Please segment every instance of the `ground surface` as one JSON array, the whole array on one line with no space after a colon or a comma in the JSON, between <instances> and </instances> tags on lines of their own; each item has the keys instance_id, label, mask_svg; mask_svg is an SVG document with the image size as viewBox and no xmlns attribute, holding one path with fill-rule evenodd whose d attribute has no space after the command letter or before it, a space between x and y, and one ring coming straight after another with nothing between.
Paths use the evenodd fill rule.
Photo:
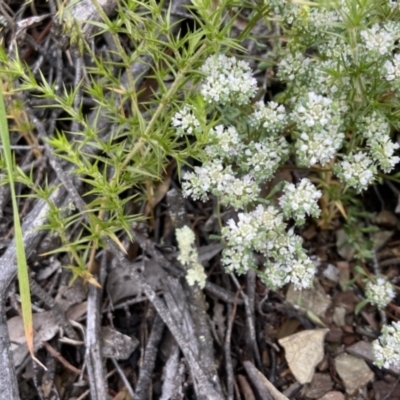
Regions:
<instances>
[{"instance_id":1,"label":"ground surface","mask_svg":"<svg viewBox=\"0 0 400 400\"><path fill-rule=\"evenodd\" d=\"M269 291L252 273L236 278L225 273L220 264L221 244L209 237L218 231L218 216L213 213L215 199L202 203L181 199L176 166L172 163L166 170L163 181L156 186L153 201L132 205L132 212L143 209L150 219L132 229L133 243L125 234L118 237L127 253L127 258L113 241L104 243L108 251L98 249L93 277L101 289L79 278L71 285L70 259L66 253L49 254L61 246L61 238L44 230L31 230L32 226L40 227L37 211L48 206L40 201L26 196L19 199L20 215L23 221L31 278L37 356L47 368L47 372L30 360L24 338L17 284L13 283L7 295L6 315L21 399L127 399L135 393L136 399L226 399L361 399L394 400L400 398L399 370L379 370L372 363L371 341L377 338L383 322L397 319L398 309L396 300L381 313L369 305L356 314L356 306L364 297L364 285L361 275L356 273L355 265L373 273L373 264L356 262L339 217L330 230L322 230L311 220L300 232L317 266L314 288L299 293L288 287L278 291ZM35 2L29 7L17 1L1 2L3 48L11 58L16 50L32 69L41 70L45 77L57 83L60 72L63 83L73 82L80 67L68 45L63 47L52 18L57 10L56 2ZM66 185L73 185L82 195L85 186L61 179L69 166L62 164L58 174L51 161L52 157L42 145L40 125L51 135L55 128L73 130L73 122L62 122L63 114L55 112L45 101L29 96L21 107L19 117L34 125L29 134L20 135L16 130L18 115L10 116L11 139L14 150L18 165L26 172L32 171L35 185L59 185L59 179ZM394 284L398 284L400 258L396 187L384 184L369 191L361 200L372 216L365 219L365 226L376 226L376 232L364 238L373 242L379 270ZM208 277L205 291L188 286L184 278L184 270L178 261L174 229L186 224L195 231L200 258ZM6 185L0 188L0 260L5 268L5 253L12 248L13 226L10 196ZM67 209L71 188L66 192L61 185L50 200L58 207ZM89 119L93 105L90 98L84 98L84 111ZM89 42L105 51L110 42L104 39ZM114 1L102 1L106 11L112 18ZM71 238L84 221L74 222L70 232ZM186 14L177 2L174 9L186 18ZM18 185L19 194L29 194L25 186ZM226 221L232 214L228 209L222 216ZM92 9L92 18L96 19L96 9Z\"/></svg>"}]
</instances>

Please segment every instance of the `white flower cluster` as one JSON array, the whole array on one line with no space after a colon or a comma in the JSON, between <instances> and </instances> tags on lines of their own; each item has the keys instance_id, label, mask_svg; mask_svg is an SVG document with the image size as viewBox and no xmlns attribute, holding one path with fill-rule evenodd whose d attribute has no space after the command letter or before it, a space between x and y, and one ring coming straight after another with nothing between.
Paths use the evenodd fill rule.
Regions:
<instances>
[{"instance_id":1,"label":"white flower cluster","mask_svg":"<svg viewBox=\"0 0 400 400\"><path fill-rule=\"evenodd\" d=\"M283 215L273 206L265 207L259 204L254 211L247 213L239 213L237 222L232 219L228 221L227 226L222 228L222 234L229 246L224 250L222 262L229 271L234 271L238 273L244 273L250 268L256 267L252 252L256 251L262 253L268 261L264 265L266 271L260 271L260 278L273 288L282 286L287 283L292 282L297 289L305 288L310 286L315 272L315 266L307 256L302 246L302 239L291 231L286 232L286 225L283 221Z\"/></svg>"},{"instance_id":2,"label":"white flower cluster","mask_svg":"<svg viewBox=\"0 0 400 400\"><path fill-rule=\"evenodd\" d=\"M279 69L278 70L277 77L282 80L290 83L290 90L293 95L292 102L296 101L298 96L302 95L308 91L307 87L309 82L311 78L310 69L311 59L304 56L301 52L297 52L293 54L290 53L280 61L278 65Z\"/></svg>"},{"instance_id":3,"label":"white flower cluster","mask_svg":"<svg viewBox=\"0 0 400 400\"><path fill-rule=\"evenodd\" d=\"M377 277L376 282L370 281L366 284L365 295L369 303L376 306L380 309L382 309L393 300L396 295L392 284L382 277Z\"/></svg>"},{"instance_id":4,"label":"white flower cluster","mask_svg":"<svg viewBox=\"0 0 400 400\"><path fill-rule=\"evenodd\" d=\"M320 94L325 96L329 96L337 101L338 100L346 99L348 92L350 88L349 81L350 81L348 77L341 75L337 76L333 76L327 72L333 68L341 68L341 66L337 67L332 60L325 60L310 66L310 71L312 71L312 75L309 80L310 86L317 87Z\"/></svg>"},{"instance_id":5,"label":"white flower cluster","mask_svg":"<svg viewBox=\"0 0 400 400\"><path fill-rule=\"evenodd\" d=\"M305 221L305 217L308 215L317 218L320 214L320 209L317 202L322 195L322 194L308 179L304 178L296 186L292 183L287 183L284 188L283 193L279 200L279 204L282 209L286 219L292 218L295 219L297 225L303 225Z\"/></svg>"},{"instance_id":6,"label":"white flower cluster","mask_svg":"<svg viewBox=\"0 0 400 400\"><path fill-rule=\"evenodd\" d=\"M389 368L392 366L396 367L400 367L400 321L398 322L394 322L390 325L383 326L382 331L382 335L376 340L372 342L372 346L375 360L374 363L379 367Z\"/></svg>"},{"instance_id":7,"label":"white flower cluster","mask_svg":"<svg viewBox=\"0 0 400 400\"><path fill-rule=\"evenodd\" d=\"M210 193L218 197L222 205L228 205L238 209L243 209L251 203L256 202L260 184L273 178L277 168L290 156L289 144L281 134L289 121L284 107L274 102L267 103L257 102L253 107L253 112L247 120L249 126L260 135L260 140L247 142L243 141L237 129L232 126L219 125L210 130L209 136L210 142L205 150L210 160L199 167L195 167L193 172L185 173L182 185L183 195L195 199L205 200ZM252 212L239 212L237 221L230 220L226 227L222 228L222 234L227 243L222 260L227 270L242 273L251 268L258 269L253 252L261 253L266 259L264 272L259 270L259 275L265 282L273 287L279 287L292 281L297 289L311 286L315 268L302 246L302 239L292 231L287 232L287 226L283 221L283 214L275 207L258 205ZM247 64L225 56L216 56L208 59L202 70L206 75L205 81L202 87L202 95L206 101L224 104L246 104L256 91L255 81L251 76L251 71ZM316 202L320 193L305 179L300 184L297 192L298 212L300 221L306 215L317 215ZM321 107L316 112L325 112L327 122L333 124L334 117L329 111ZM295 210L292 208L291 215L296 216ZM299 111L299 119L304 116ZM328 101L327 109L332 105ZM290 197L288 193L285 205ZM309 114L313 112L310 105Z\"/></svg>"},{"instance_id":8,"label":"white flower cluster","mask_svg":"<svg viewBox=\"0 0 400 400\"><path fill-rule=\"evenodd\" d=\"M217 187L213 192L213 194L219 197L222 205L230 205L236 209L241 209L250 203L255 201L259 193L260 189L258 185L255 181L252 175L247 174L240 178L235 177L233 174L229 175L227 173L225 182L223 182L220 189Z\"/></svg>"},{"instance_id":9,"label":"white flower cluster","mask_svg":"<svg viewBox=\"0 0 400 400\"><path fill-rule=\"evenodd\" d=\"M292 81L297 80L299 76L303 77L307 73L309 65L312 61L307 57L305 57L301 52L297 52L294 54L290 53L280 61L279 66L278 77L285 80Z\"/></svg>"},{"instance_id":10,"label":"white flower cluster","mask_svg":"<svg viewBox=\"0 0 400 400\"><path fill-rule=\"evenodd\" d=\"M185 105L182 110L176 113L172 119L171 125L176 129L176 134L180 136L194 134L195 132L199 132L200 128L200 122L196 117L193 112L193 107L189 106L190 105Z\"/></svg>"},{"instance_id":11,"label":"white flower cluster","mask_svg":"<svg viewBox=\"0 0 400 400\"><path fill-rule=\"evenodd\" d=\"M374 176L377 172L376 166L373 163L372 159L366 154L362 152L357 152L357 153L344 156L342 161L334 166L334 172L343 184L344 183L347 187L353 187L358 193L366 189L374 180Z\"/></svg>"},{"instance_id":12,"label":"white flower cluster","mask_svg":"<svg viewBox=\"0 0 400 400\"><path fill-rule=\"evenodd\" d=\"M182 190L184 197L191 197L195 200L199 199L203 201L207 199L209 192L220 198L221 204L226 205L230 205L237 209L243 208L248 204L256 199L259 192L259 188L252 175L245 175L240 179L236 177L232 170L231 166L224 168L221 159L215 159L202 165L204 166L194 168L194 172L185 173L183 177Z\"/></svg>"},{"instance_id":13,"label":"white flower cluster","mask_svg":"<svg viewBox=\"0 0 400 400\"><path fill-rule=\"evenodd\" d=\"M331 26L340 22L341 18L336 10L331 11L323 8L325 7L312 7L309 14L308 23L309 27L308 27L310 34L316 38L324 38L324 34L327 30L327 23ZM325 36L328 38L329 34Z\"/></svg>"},{"instance_id":14,"label":"white flower cluster","mask_svg":"<svg viewBox=\"0 0 400 400\"><path fill-rule=\"evenodd\" d=\"M180 252L178 259L182 264L188 266L187 271L186 278L189 285L193 286L197 282L200 288L204 288L206 283L207 276L202 265L198 262L198 253L195 247L195 234L187 225L181 228L176 230L176 236Z\"/></svg>"},{"instance_id":15,"label":"white flower cluster","mask_svg":"<svg viewBox=\"0 0 400 400\"><path fill-rule=\"evenodd\" d=\"M263 128L263 132L270 134L276 134L282 131L287 122L287 118L286 113L284 106L278 104L272 101L267 104L264 103L264 101L258 101L254 106L254 112L250 115L249 119L249 123L253 128L258 129Z\"/></svg>"},{"instance_id":16,"label":"white flower cluster","mask_svg":"<svg viewBox=\"0 0 400 400\"><path fill-rule=\"evenodd\" d=\"M357 121L358 131L362 136L368 140L373 138L376 136L385 136L390 134L390 126L386 119L380 114L375 111L371 113L364 116Z\"/></svg>"},{"instance_id":17,"label":"white flower cluster","mask_svg":"<svg viewBox=\"0 0 400 400\"><path fill-rule=\"evenodd\" d=\"M375 111L357 120L358 128L358 133L366 139L368 154L360 152L346 156L340 164L335 166L334 170L341 181L350 187L354 187L359 192L367 188L374 180L374 176L377 172L377 166L386 173L391 172L400 159L395 153L400 147L399 143L394 143L390 138L390 125L382 115Z\"/></svg>"},{"instance_id":18,"label":"white flower cluster","mask_svg":"<svg viewBox=\"0 0 400 400\"><path fill-rule=\"evenodd\" d=\"M272 6L275 14L281 18L283 22L290 25L298 18L298 14L301 10L301 7L297 4L292 3L285 0L269 0L268 2L270 6Z\"/></svg>"},{"instance_id":19,"label":"white flower cluster","mask_svg":"<svg viewBox=\"0 0 400 400\"><path fill-rule=\"evenodd\" d=\"M393 142L390 138L390 125L381 114L374 112L369 115L362 117L359 122L359 133L363 135L366 139L370 157L375 163L378 166L386 173L391 172L395 165L400 161L399 157L394 155L395 151L399 149L399 144Z\"/></svg>"},{"instance_id":20,"label":"white flower cluster","mask_svg":"<svg viewBox=\"0 0 400 400\"><path fill-rule=\"evenodd\" d=\"M223 172L224 168L220 159L216 159L208 163L203 164L203 166L194 168L194 172L185 172L183 176L182 191L184 197L191 197L195 200L207 201L208 193L217 185L223 184L225 172Z\"/></svg>"},{"instance_id":21,"label":"white flower cluster","mask_svg":"<svg viewBox=\"0 0 400 400\"><path fill-rule=\"evenodd\" d=\"M258 102L254 107L254 113L248 118L249 125L260 132L263 137L258 141L252 141L246 144L241 138L239 133L234 126L216 125L209 133L209 143L204 150L211 160L200 167L195 167L193 172L186 173L183 177L183 195L195 199L206 200L209 193L219 197L222 205L230 205L238 209L242 209L256 200L259 193L259 184L272 178L281 163L289 157L289 146L285 139L279 135L287 123L285 108L272 101L266 105L262 102ZM256 80L252 76L248 63L223 55L208 57L201 71L206 75L203 83L201 92L203 97L206 101L222 104L233 104L242 105L248 103L257 90ZM179 113L173 121L174 126L186 129L185 119L191 110ZM240 168L233 169L231 165L236 165Z\"/></svg>"},{"instance_id":22,"label":"white flower cluster","mask_svg":"<svg viewBox=\"0 0 400 400\"><path fill-rule=\"evenodd\" d=\"M244 147L243 156L240 163L241 168L252 175L257 182L261 183L272 179L279 166L289 158L289 149L287 141L283 137L278 136L268 137L257 142L250 142L248 146Z\"/></svg>"},{"instance_id":23,"label":"white flower cluster","mask_svg":"<svg viewBox=\"0 0 400 400\"><path fill-rule=\"evenodd\" d=\"M333 123L335 127L340 126L340 119L338 117L332 101L326 97L318 95L314 92L309 92L306 98L301 99L301 100L291 115L291 119L298 125L298 129L302 130L306 130L310 128L325 128L331 123Z\"/></svg>"},{"instance_id":24,"label":"white flower cluster","mask_svg":"<svg viewBox=\"0 0 400 400\"><path fill-rule=\"evenodd\" d=\"M208 57L201 69L206 76L201 89L201 93L204 99L209 103L224 104L234 103L240 105L247 104L257 91L257 81L252 75L252 71L248 63L244 61L238 60L234 57L228 57L222 54Z\"/></svg>"},{"instance_id":25,"label":"white flower cluster","mask_svg":"<svg viewBox=\"0 0 400 400\"><path fill-rule=\"evenodd\" d=\"M400 157L394 155L394 152L400 148L399 144L392 142L389 136L378 136L370 139L367 143L369 148L369 152L373 160L377 162L380 168L386 173L391 172L395 166L400 161Z\"/></svg>"},{"instance_id":26,"label":"white flower cluster","mask_svg":"<svg viewBox=\"0 0 400 400\"><path fill-rule=\"evenodd\" d=\"M292 120L296 130L294 147L299 165L310 166L316 163L323 165L335 159L334 172L343 183L359 192L365 189L373 182L378 168L388 174L400 160L397 154L400 144L392 141L390 125L385 116L392 114L393 108L397 108L400 89L400 24L398 18L399 0L377 0L370 11L357 1L340 0L329 6L310 7L286 0L266 0L275 13L276 20L282 22L290 38L287 47L293 51L280 62L277 77L287 85L287 103L293 107ZM372 343L377 366L388 368L393 365L400 368L400 321L383 328L382 336ZM366 296L370 302L382 309L394 296L393 287L381 277L374 283L370 282L366 288ZM286 272L283 268L277 268L278 261L274 258L270 268L266 267L265 276L279 286ZM329 106L327 97L332 101L331 118L325 126L317 126L321 121L326 123ZM345 145L343 131L352 138L342 155L338 151ZM359 29L348 29L348 21L356 16ZM311 91L320 102L314 107L308 96ZM364 107L371 113L363 118L355 118ZM314 49L309 57L302 55L297 49ZM382 11L382 15L375 14L376 9ZM371 106L380 112L369 111Z\"/></svg>"},{"instance_id":27,"label":"white flower cluster","mask_svg":"<svg viewBox=\"0 0 400 400\"><path fill-rule=\"evenodd\" d=\"M257 142L250 142L247 146L243 143L234 127L218 126L211 131L212 144L206 147L205 151L210 157L211 161L205 163L200 167L195 167L193 172L184 173L182 187L184 196L205 201L210 193L220 198L221 204L230 205L237 209L241 209L250 203L256 200L260 190L258 185L271 179L278 168L289 156L289 145L283 137L275 136L265 138ZM231 165L224 167L224 161L230 164L236 164L241 168L234 173Z\"/></svg>"},{"instance_id":28,"label":"white flower cluster","mask_svg":"<svg viewBox=\"0 0 400 400\"><path fill-rule=\"evenodd\" d=\"M391 60L387 60L384 65L385 74L384 76L387 81L397 81L397 83L400 79L400 54L398 53L396 54L395 54Z\"/></svg>"},{"instance_id":29,"label":"white flower cluster","mask_svg":"<svg viewBox=\"0 0 400 400\"><path fill-rule=\"evenodd\" d=\"M313 92L309 92L306 98L301 99L294 110L291 115L291 120L296 124L296 128L300 133L295 145L298 164L302 166L310 167L318 162L323 166L333 159L336 153L341 147L343 143L344 135L340 130L342 122L340 116L337 105L328 98L318 95Z\"/></svg>"},{"instance_id":30,"label":"white flower cluster","mask_svg":"<svg viewBox=\"0 0 400 400\"><path fill-rule=\"evenodd\" d=\"M281 261L270 262L265 265L265 273L259 276L267 286L273 288L281 287L288 283L292 283L296 290L306 289L311 287L315 273L315 265L312 261L306 254L305 250L302 247L302 241L300 237L293 235L290 231L281 236L282 242L286 240L286 247L281 247L278 249L284 252L279 258ZM293 248L295 251L290 252Z\"/></svg>"},{"instance_id":31,"label":"white flower cluster","mask_svg":"<svg viewBox=\"0 0 400 400\"><path fill-rule=\"evenodd\" d=\"M297 162L300 166L310 167L317 162L324 166L334 158L343 145L346 126L346 113L349 108L348 98L354 90L352 79L347 71L360 68L360 63L367 62L374 66L365 72L365 93L369 92L376 76L380 76L392 84L393 89L400 91L400 54L391 55L396 48L396 42L400 36L400 23L388 20L360 31L360 39L352 46L335 23L343 21L343 16L351 12L346 1L341 1L336 10L328 11L322 7L308 9L308 18L301 18L306 34L314 32L311 36L318 39L315 45L320 57L307 58L299 52L287 55L279 64L278 77L288 83L289 101L295 106L291 118L298 131L295 146ZM343 182L359 191L363 190L373 182L378 166L384 173L389 173L400 160L396 153L400 145L391 141L389 124L380 117L376 118L375 112L367 120L360 122L362 129L357 129L357 134L361 134L366 140L367 154L362 154L356 149L335 169ZM285 1L269 0L275 12L284 19L295 12L300 13L300 9L289 4ZM295 19L292 19L294 32L298 32ZM328 14L332 17L329 21L323 16ZM363 23L368 24L368 19L364 16ZM327 123L329 111L332 119ZM332 30L331 34L326 35L327 30ZM331 110L328 109L331 101Z\"/></svg>"},{"instance_id":32,"label":"white flower cluster","mask_svg":"<svg viewBox=\"0 0 400 400\"><path fill-rule=\"evenodd\" d=\"M387 30L386 27L380 27L379 24L375 24L369 29L365 30L360 33L362 41L364 42L366 49L374 53L378 53L380 55L384 55L389 54L393 51L395 40L393 36L393 32Z\"/></svg>"},{"instance_id":33,"label":"white flower cluster","mask_svg":"<svg viewBox=\"0 0 400 400\"><path fill-rule=\"evenodd\" d=\"M211 144L204 149L211 159L219 157L228 161L240 156L244 149L244 145L241 140L238 132L235 127L231 126L226 128L221 124L210 130L209 137Z\"/></svg>"}]
</instances>

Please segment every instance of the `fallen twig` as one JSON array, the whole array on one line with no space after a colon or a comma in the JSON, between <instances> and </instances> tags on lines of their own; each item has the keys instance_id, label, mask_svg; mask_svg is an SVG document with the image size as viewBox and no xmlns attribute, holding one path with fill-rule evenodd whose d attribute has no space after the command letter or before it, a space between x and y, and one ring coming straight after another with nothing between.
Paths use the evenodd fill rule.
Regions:
<instances>
[{"instance_id":1,"label":"fallen twig","mask_svg":"<svg viewBox=\"0 0 400 400\"><path fill-rule=\"evenodd\" d=\"M91 397L92 400L101 400L107 398L107 384L106 371L104 363L101 348L100 328L102 315L101 308L102 289L93 285L89 285L88 294L87 319L85 340L86 350L85 357L89 381ZM98 275L98 280L103 288L106 272L107 255L105 252L102 257L101 263Z\"/></svg>"},{"instance_id":2,"label":"fallen twig","mask_svg":"<svg viewBox=\"0 0 400 400\"><path fill-rule=\"evenodd\" d=\"M158 346L161 340L164 328L164 323L161 317L156 313L152 327L151 333L147 343L145 352L143 362L140 369L138 381L136 387L135 393L134 400L146 400L148 397L148 389L150 384L153 371L158 350Z\"/></svg>"},{"instance_id":3,"label":"fallen twig","mask_svg":"<svg viewBox=\"0 0 400 400\"><path fill-rule=\"evenodd\" d=\"M205 394L209 400L222 399L221 395L216 390L212 382L207 377L207 375L197 360L192 350L182 335L172 315L162 300L157 295L153 289L136 270L130 267L130 263L125 257L125 255L113 241L107 237L103 237L103 240L110 250L120 263L123 266L129 270L132 277L137 283L140 289L146 294L148 298L153 304L159 314L164 321L175 338L186 358L191 370L193 378L196 380L199 387L199 391Z\"/></svg>"}]
</instances>

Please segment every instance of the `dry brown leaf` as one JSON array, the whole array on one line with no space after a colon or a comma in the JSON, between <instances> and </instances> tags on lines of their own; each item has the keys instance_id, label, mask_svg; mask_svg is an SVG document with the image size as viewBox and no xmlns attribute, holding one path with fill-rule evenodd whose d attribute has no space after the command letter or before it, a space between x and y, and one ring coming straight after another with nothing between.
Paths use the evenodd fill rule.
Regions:
<instances>
[{"instance_id":1,"label":"dry brown leaf","mask_svg":"<svg viewBox=\"0 0 400 400\"><path fill-rule=\"evenodd\" d=\"M336 245L337 251L342 258L348 261L352 260L354 256L355 252L354 248L350 243L348 236L344 229L340 229L336 231Z\"/></svg>"},{"instance_id":2,"label":"dry brown leaf","mask_svg":"<svg viewBox=\"0 0 400 400\"><path fill-rule=\"evenodd\" d=\"M65 313L68 320L78 321L87 311L87 301L71 306Z\"/></svg>"},{"instance_id":3,"label":"dry brown leaf","mask_svg":"<svg viewBox=\"0 0 400 400\"><path fill-rule=\"evenodd\" d=\"M332 389L333 383L329 373L315 373L311 383L308 384L303 387L302 394L303 397L309 399L316 399L320 398L326 394Z\"/></svg>"},{"instance_id":4,"label":"dry brown leaf","mask_svg":"<svg viewBox=\"0 0 400 400\"><path fill-rule=\"evenodd\" d=\"M342 380L346 391L349 395L353 394L363 387L374 378L374 373L370 369L364 360L345 353L344 353L335 358L335 363L336 371Z\"/></svg>"},{"instance_id":5,"label":"dry brown leaf","mask_svg":"<svg viewBox=\"0 0 400 400\"><path fill-rule=\"evenodd\" d=\"M300 290L296 290L292 284L289 287L288 291L286 295L286 300L294 306L299 307L305 311L310 311L318 317L323 316L331 304L332 301L330 297L326 294L325 290L319 282L318 279L314 279L314 283L312 288Z\"/></svg>"},{"instance_id":6,"label":"dry brown leaf","mask_svg":"<svg viewBox=\"0 0 400 400\"><path fill-rule=\"evenodd\" d=\"M11 350L13 354L14 364L16 367L20 365L28 354L28 349L24 330L23 321L21 316L16 316L7 321L11 344ZM35 350L41 343L51 340L59 331L59 327L53 316L52 311L46 311L48 312L37 313L33 314L33 327L35 331L34 336L34 346Z\"/></svg>"},{"instance_id":7,"label":"dry brown leaf","mask_svg":"<svg viewBox=\"0 0 400 400\"><path fill-rule=\"evenodd\" d=\"M394 234L395 232L391 230L379 230L379 231L372 234L371 236L374 250L379 251L389 240Z\"/></svg>"},{"instance_id":8,"label":"dry brown leaf","mask_svg":"<svg viewBox=\"0 0 400 400\"><path fill-rule=\"evenodd\" d=\"M139 344L139 342L136 338L125 335L110 327L102 327L101 330L102 352L103 356L109 358L114 358L118 360L125 360L129 357Z\"/></svg>"},{"instance_id":9,"label":"dry brown leaf","mask_svg":"<svg viewBox=\"0 0 400 400\"><path fill-rule=\"evenodd\" d=\"M87 289L88 291L87 285L85 285L82 279L79 279L74 282L74 284L70 286L65 285L60 287L57 295L55 300L61 307L65 311L69 309L72 306L76 304L81 303L87 298Z\"/></svg>"},{"instance_id":10,"label":"dry brown leaf","mask_svg":"<svg viewBox=\"0 0 400 400\"><path fill-rule=\"evenodd\" d=\"M140 295L141 292L138 288L138 284L130 274L130 272L124 268L120 267L112 269L108 277L106 288L107 288L107 292L111 299L113 306L124 300L130 299ZM139 262L135 262L132 266L132 268L138 269L149 284L156 290L160 289L163 281L164 281L167 275L165 271L161 268L152 260L146 259Z\"/></svg>"},{"instance_id":11,"label":"dry brown leaf","mask_svg":"<svg viewBox=\"0 0 400 400\"><path fill-rule=\"evenodd\" d=\"M329 329L319 329L315 330L306 330L279 340L279 344L285 349L285 356L291 371L298 382L302 384L311 382L313 377L316 365L323 359L324 353L324 338Z\"/></svg>"},{"instance_id":12,"label":"dry brown leaf","mask_svg":"<svg viewBox=\"0 0 400 400\"><path fill-rule=\"evenodd\" d=\"M383 210L380 212L371 219L371 222L376 225L392 229L395 229L397 226L397 222L398 224L397 218L394 213L388 210Z\"/></svg>"}]
</instances>

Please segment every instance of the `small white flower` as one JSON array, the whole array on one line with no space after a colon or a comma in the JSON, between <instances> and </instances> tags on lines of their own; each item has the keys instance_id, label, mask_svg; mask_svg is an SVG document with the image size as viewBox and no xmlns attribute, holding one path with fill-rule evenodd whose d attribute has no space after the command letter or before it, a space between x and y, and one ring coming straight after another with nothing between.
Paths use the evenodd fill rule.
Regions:
<instances>
[{"instance_id":1,"label":"small white flower","mask_svg":"<svg viewBox=\"0 0 400 400\"><path fill-rule=\"evenodd\" d=\"M294 110L291 115L291 119L295 124L298 131L299 135L295 144L297 161L300 166L305 166L309 167L318 162L323 166L329 162L341 147L343 143L344 135L341 131L342 120L340 114L338 104L326 97L318 95L313 92L309 92L306 97L300 98Z\"/></svg>"},{"instance_id":2,"label":"small white flower","mask_svg":"<svg viewBox=\"0 0 400 400\"><path fill-rule=\"evenodd\" d=\"M347 155L339 164L335 165L334 170L335 173L342 182L349 187L353 187L359 192L366 189L374 180L374 176L377 172L376 166L374 165L372 160L364 153L358 151L358 153Z\"/></svg>"},{"instance_id":3,"label":"small white flower","mask_svg":"<svg viewBox=\"0 0 400 400\"><path fill-rule=\"evenodd\" d=\"M206 163L201 167L195 167L193 172L183 174L182 192L184 197L191 197L195 200L199 199L206 202L209 192L220 198L221 204L231 206L237 209L242 209L248 204L255 201L259 193L259 188L253 177L248 174L238 178L234 174L230 165L224 168L221 159L215 159Z\"/></svg>"},{"instance_id":4,"label":"small white flower","mask_svg":"<svg viewBox=\"0 0 400 400\"><path fill-rule=\"evenodd\" d=\"M266 104L262 101L258 101L254 106L254 112L250 115L249 120L249 124L256 129L262 129L267 133L275 134L280 132L284 127L286 123L287 118L285 109L283 105L280 105L272 101Z\"/></svg>"},{"instance_id":5,"label":"small white flower","mask_svg":"<svg viewBox=\"0 0 400 400\"><path fill-rule=\"evenodd\" d=\"M386 71L385 78L385 79L389 81L400 80L400 54L398 53L396 54L395 54L392 60L387 60L384 65L385 73Z\"/></svg>"},{"instance_id":6,"label":"small white flower","mask_svg":"<svg viewBox=\"0 0 400 400\"><path fill-rule=\"evenodd\" d=\"M297 226L304 224L306 215L312 216L315 218L320 215L320 210L317 201L323 195L308 179L304 178L296 185L291 183L287 183L283 191L283 196L279 199L279 203L283 210L285 218L295 218Z\"/></svg>"},{"instance_id":7,"label":"small white flower","mask_svg":"<svg viewBox=\"0 0 400 400\"><path fill-rule=\"evenodd\" d=\"M332 101L332 100L326 97L318 95L313 92L308 92L306 97L300 99L297 106L291 115L291 120L297 124L299 130L306 130L310 128L316 127L317 129L324 128L332 124L337 125L341 122L337 115L337 111L335 109L336 105Z\"/></svg>"},{"instance_id":8,"label":"small white flower","mask_svg":"<svg viewBox=\"0 0 400 400\"><path fill-rule=\"evenodd\" d=\"M367 143L369 148L369 152L373 160L376 161L380 168L386 173L391 172L395 165L399 163L400 157L394 155L395 151L400 148L399 144L392 142L389 136L379 136L370 138Z\"/></svg>"},{"instance_id":9,"label":"small white flower","mask_svg":"<svg viewBox=\"0 0 400 400\"><path fill-rule=\"evenodd\" d=\"M256 265L253 254L252 250L250 249L243 250L239 248L232 247L228 247L223 250L222 257L221 261L228 273L234 272L238 274L242 274L247 272L251 268L255 269Z\"/></svg>"},{"instance_id":10,"label":"small white flower","mask_svg":"<svg viewBox=\"0 0 400 400\"><path fill-rule=\"evenodd\" d=\"M223 166L222 161L218 159L214 159L212 162L206 163L201 167L195 167L193 172L187 172L183 174L182 193L184 197L191 197L195 200L207 201L208 196L208 192L214 189L223 175Z\"/></svg>"},{"instance_id":11,"label":"small white flower","mask_svg":"<svg viewBox=\"0 0 400 400\"><path fill-rule=\"evenodd\" d=\"M394 367L400 367L400 322L392 322L392 324L383 326L382 331L382 335L376 340L372 342L372 346L375 360L373 363L379 367L389 368L393 366Z\"/></svg>"},{"instance_id":12,"label":"small white flower","mask_svg":"<svg viewBox=\"0 0 400 400\"><path fill-rule=\"evenodd\" d=\"M237 209L241 209L250 203L254 202L259 194L260 188L252 176L248 174L240 178L237 178L233 175L226 175L221 179L220 179L216 188L212 193L220 198L221 204L225 205L229 205Z\"/></svg>"},{"instance_id":13,"label":"small white flower","mask_svg":"<svg viewBox=\"0 0 400 400\"><path fill-rule=\"evenodd\" d=\"M243 170L251 173L254 178L259 182L264 182L271 179L281 164L286 161L289 155L289 147L287 141L282 137L276 137L274 136L263 139L259 142L252 142L244 149L243 154L242 161L240 164Z\"/></svg>"},{"instance_id":14,"label":"small white flower","mask_svg":"<svg viewBox=\"0 0 400 400\"><path fill-rule=\"evenodd\" d=\"M238 133L235 127L231 126L226 128L222 125L218 125L210 131L209 135L212 142L210 145L205 148L206 153L212 158L218 157L226 159L231 160L240 155L244 149L244 145L241 141Z\"/></svg>"},{"instance_id":15,"label":"small white flower","mask_svg":"<svg viewBox=\"0 0 400 400\"><path fill-rule=\"evenodd\" d=\"M222 228L221 233L222 235L231 247L241 248L242 250L253 247L253 241L257 238L259 227L258 221L249 213L238 213L238 221L236 222L232 219L228 220L227 226Z\"/></svg>"},{"instance_id":16,"label":"small white flower","mask_svg":"<svg viewBox=\"0 0 400 400\"><path fill-rule=\"evenodd\" d=\"M390 132L390 126L388 122L383 115L375 111L371 112L373 113L364 116L357 121L358 131L361 135L367 139L375 139L388 136Z\"/></svg>"},{"instance_id":17,"label":"small white flower","mask_svg":"<svg viewBox=\"0 0 400 400\"><path fill-rule=\"evenodd\" d=\"M283 286L288 283L293 283L297 290L309 288L312 284L315 273L315 265L307 256L302 246L302 239L291 231L280 233L269 247L268 250L262 252L272 261L268 261L265 265L265 272L260 277L266 284L274 288Z\"/></svg>"},{"instance_id":18,"label":"small white flower","mask_svg":"<svg viewBox=\"0 0 400 400\"><path fill-rule=\"evenodd\" d=\"M200 129L200 122L195 116L193 112L193 108L189 105L185 105L182 110L176 113L172 119L171 123L174 128L176 128L176 132L178 136L189 135L193 134Z\"/></svg>"},{"instance_id":19,"label":"small white flower","mask_svg":"<svg viewBox=\"0 0 400 400\"><path fill-rule=\"evenodd\" d=\"M366 48L370 51L375 52L381 55L389 54L393 49L395 43L395 39L390 31L389 33L385 28L380 28L379 24L375 24L369 29L362 31L360 34Z\"/></svg>"},{"instance_id":20,"label":"small white flower","mask_svg":"<svg viewBox=\"0 0 400 400\"><path fill-rule=\"evenodd\" d=\"M376 282L370 281L367 283L365 292L366 298L371 305L376 305L380 310L387 306L393 299L396 295L392 284L382 277L377 277Z\"/></svg>"},{"instance_id":21,"label":"small white flower","mask_svg":"<svg viewBox=\"0 0 400 400\"><path fill-rule=\"evenodd\" d=\"M201 69L206 76L202 85L201 92L204 99L210 103L225 104L232 103L240 105L247 104L257 91L257 81L252 75L252 70L247 62L238 60L234 57L228 57L221 54L208 57Z\"/></svg>"},{"instance_id":22,"label":"small white flower","mask_svg":"<svg viewBox=\"0 0 400 400\"><path fill-rule=\"evenodd\" d=\"M297 161L298 165L301 166L310 167L319 162L323 167L334 158L338 150L343 146L344 134L337 130L333 129L331 130L312 130L309 132L302 132L295 144Z\"/></svg>"},{"instance_id":23,"label":"small white flower","mask_svg":"<svg viewBox=\"0 0 400 400\"><path fill-rule=\"evenodd\" d=\"M198 262L198 254L197 250L195 246L195 237L194 233L187 225L181 228L176 230L176 236L180 253L178 259L182 264L188 266L187 271L186 278L189 285L192 286L197 282L200 288L204 288L206 283L207 276L202 265Z\"/></svg>"}]
</instances>

